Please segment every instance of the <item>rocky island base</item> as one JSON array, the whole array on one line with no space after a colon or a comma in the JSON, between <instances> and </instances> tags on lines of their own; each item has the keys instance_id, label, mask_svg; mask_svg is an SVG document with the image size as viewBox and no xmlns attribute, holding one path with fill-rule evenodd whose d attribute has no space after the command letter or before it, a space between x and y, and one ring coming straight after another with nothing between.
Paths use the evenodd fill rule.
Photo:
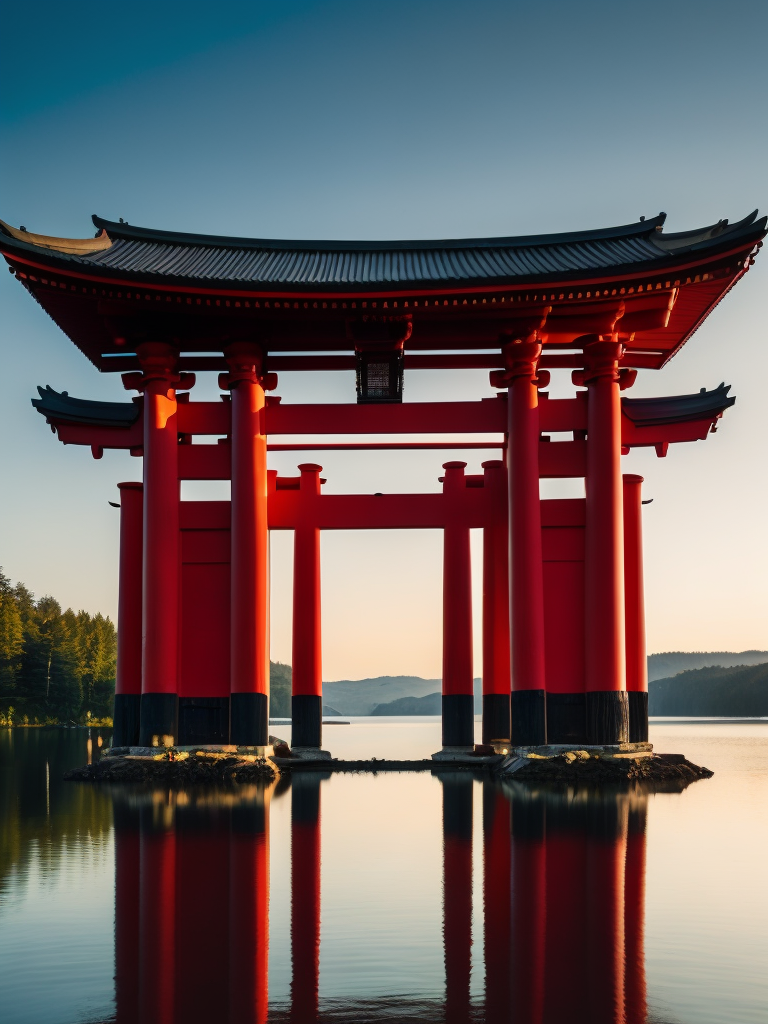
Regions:
<instances>
[{"instance_id":1,"label":"rocky island base","mask_svg":"<svg viewBox=\"0 0 768 1024\"><path fill-rule=\"evenodd\" d=\"M123 754L111 751L98 762L70 770L63 776L66 781L84 781L114 783L121 782L159 782L176 784L197 783L249 783L257 781L270 782L278 777L279 773L272 762L262 755L232 751L199 750L183 751L172 748L150 754Z\"/></svg>"}]
</instances>

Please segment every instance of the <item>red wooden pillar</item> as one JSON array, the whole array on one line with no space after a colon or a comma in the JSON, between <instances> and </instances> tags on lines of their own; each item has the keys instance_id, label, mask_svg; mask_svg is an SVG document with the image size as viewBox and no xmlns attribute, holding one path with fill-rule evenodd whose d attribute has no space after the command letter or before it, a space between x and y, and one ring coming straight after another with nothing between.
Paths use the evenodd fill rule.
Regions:
<instances>
[{"instance_id":1,"label":"red wooden pillar","mask_svg":"<svg viewBox=\"0 0 768 1024\"><path fill-rule=\"evenodd\" d=\"M291 1021L295 1024L317 1024L319 1008L319 975L321 884L320 776L316 773L294 773L291 782L292 806L291 851L291 945L292 967L291 996Z\"/></svg>"},{"instance_id":2,"label":"red wooden pillar","mask_svg":"<svg viewBox=\"0 0 768 1024\"><path fill-rule=\"evenodd\" d=\"M642 530L642 476L627 474L623 476L624 564L626 639L626 681L629 715L629 742L648 742L648 684L646 652Z\"/></svg>"},{"instance_id":3,"label":"red wooden pillar","mask_svg":"<svg viewBox=\"0 0 768 1024\"><path fill-rule=\"evenodd\" d=\"M504 346L504 355L509 382L508 405L508 473L509 495L511 651L512 681L511 711L512 717L512 744L519 746L546 744L545 645L542 548L539 485L539 439L540 435L537 378L541 345L534 337L517 339Z\"/></svg>"},{"instance_id":4,"label":"red wooden pillar","mask_svg":"<svg viewBox=\"0 0 768 1024\"><path fill-rule=\"evenodd\" d=\"M320 493L320 473L323 467L313 464L300 464L301 520L294 533L294 563L292 665L292 747L319 749L322 744L322 657L321 632L320 531L314 523L314 500Z\"/></svg>"},{"instance_id":5,"label":"red wooden pillar","mask_svg":"<svg viewBox=\"0 0 768 1024\"><path fill-rule=\"evenodd\" d=\"M142 484L134 482L119 483L120 498L119 585L117 635L117 658L113 731L112 747L138 745L142 683L142 567L143 525L142 521L143 493Z\"/></svg>"},{"instance_id":6,"label":"red wooden pillar","mask_svg":"<svg viewBox=\"0 0 768 1024\"><path fill-rule=\"evenodd\" d=\"M472 928L472 849L473 827L473 778L465 773L444 773L439 777L443 787L443 927L446 992L445 1017L446 1024L466 1024L470 1017L470 995Z\"/></svg>"},{"instance_id":7,"label":"red wooden pillar","mask_svg":"<svg viewBox=\"0 0 768 1024\"><path fill-rule=\"evenodd\" d=\"M510 707L509 567L508 562L507 489L505 465L501 460L483 462L484 476L484 488L487 493L487 520L483 534L483 713L482 738L483 744L498 741L509 743L511 736Z\"/></svg>"},{"instance_id":8,"label":"red wooden pillar","mask_svg":"<svg viewBox=\"0 0 768 1024\"><path fill-rule=\"evenodd\" d=\"M220 375L219 384L231 391L231 488L230 633L231 662L230 677L230 742L242 746L263 746L268 743L269 725L268 705L269 685L269 581L267 503L267 440L262 428L262 413L265 401L261 377L261 350L252 343L234 343L224 350L230 373Z\"/></svg>"},{"instance_id":9,"label":"red wooden pillar","mask_svg":"<svg viewBox=\"0 0 768 1024\"><path fill-rule=\"evenodd\" d=\"M177 351L168 344L147 342L136 347L142 372L125 374L123 380L126 387L143 391L144 456L142 646L142 691L140 721L140 745L173 744L177 740L178 718L179 575L179 489L178 466L177 388L188 388L194 385L194 375L176 373Z\"/></svg>"},{"instance_id":10,"label":"red wooden pillar","mask_svg":"<svg viewBox=\"0 0 768 1024\"><path fill-rule=\"evenodd\" d=\"M268 1007L269 892L269 790L259 786L254 799L234 805L232 810L230 843L229 892L229 1017L231 1024L266 1024Z\"/></svg>"},{"instance_id":11,"label":"red wooden pillar","mask_svg":"<svg viewBox=\"0 0 768 1024\"><path fill-rule=\"evenodd\" d=\"M621 453L621 412L618 363L622 350L620 343L612 338L600 337L584 346L585 368L583 379L588 388L585 560L585 612L587 727L587 741L591 744L614 744L628 741L629 723L626 689L625 658L623 499L620 461Z\"/></svg>"},{"instance_id":12,"label":"red wooden pillar","mask_svg":"<svg viewBox=\"0 0 768 1024\"><path fill-rule=\"evenodd\" d=\"M445 472L443 490L452 507L444 531L443 592L443 667L442 690L442 736L443 748L474 749L474 709L470 538L469 527L462 522L460 508L465 485L464 462L449 462L444 465Z\"/></svg>"},{"instance_id":13,"label":"red wooden pillar","mask_svg":"<svg viewBox=\"0 0 768 1024\"><path fill-rule=\"evenodd\" d=\"M175 1017L175 901L176 882L175 847L175 833L161 817L166 808L151 805L142 809L140 864L140 917L139 1020L144 1024L168 1024ZM160 818L155 818L154 812L160 810Z\"/></svg>"}]
</instances>

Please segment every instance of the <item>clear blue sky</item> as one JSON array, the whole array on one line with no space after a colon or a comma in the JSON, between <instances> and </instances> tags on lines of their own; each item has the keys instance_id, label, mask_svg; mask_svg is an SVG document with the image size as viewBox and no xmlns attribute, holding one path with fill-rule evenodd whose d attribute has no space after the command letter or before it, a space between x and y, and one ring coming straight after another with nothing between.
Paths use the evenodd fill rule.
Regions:
<instances>
[{"instance_id":1,"label":"clear blue sky","mask_svg":"<svg viewBox=\"0 0 768 1024\"><path fill-rule=\"evenodd\" d=\"M764 53L768 16L766 2L583 3L411 2L88 2L9 4L0 6L0 217L34 231L82 237L91 234L90 213L152 227L274 237L371 238L471 236L566 230L619 224L666 210L671 231L768 209L766 181L768 72ZM766 541L766 283L766 255L664 372L641 372L635 395L690 392L728 380L739 400L707 443L672 448L666 461L636 452L625 459L625 470L644 473L653 504L647 507L649 649L768 649L768 555ZM0 510L0 561L9 575L74 606L115 613L117 514L107 504L118 480L138 477L138 461L112 452L96 463L85 450L61 447L28 403L40 383L84 397L118 398L120 381L97 373L8 274L0 275L0 450L4 489ZM324 537L325 678L399 672L438 676L440 671L440 539L436 534ZM401 457L326 456L329 490L435 489L441 458L432 452ZM273 654L285 660L290 652L288 537L274 537ZM488 395L486 374L445 374L427 379L414 372L406 382L407 399ZM352 380L342 374L314 378L284 375L279 391L286 400L352 400ZM369 619L402 633L402 642L376 649L365 634ZM388 570L384 579L362 581L356 567L373 547ZM197 398L215 393L213 377L196 387ZM273 463L285 472L299 460L280 455ZM555 377L554 393L566 393L568 379Z\"/></svg>"}]
</instances>

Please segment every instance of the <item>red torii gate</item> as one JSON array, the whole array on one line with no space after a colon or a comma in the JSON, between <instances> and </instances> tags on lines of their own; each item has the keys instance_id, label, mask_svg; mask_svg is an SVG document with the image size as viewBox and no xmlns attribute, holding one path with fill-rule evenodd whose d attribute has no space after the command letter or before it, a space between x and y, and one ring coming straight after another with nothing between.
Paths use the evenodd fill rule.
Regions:
<instances>
[{"instance_id":1,"label":"red torii gate","mask_svg":"<svg viewBox=\"0 0 768 1024\"><path fill-rule=\"evenodd\" d=\"M648 445L664 456L670 443L704 439L729 404L728 388L665 399L622 399L640 367L661 368L746 270L765 232L765 218L665 236L656 220L582 235L418 243L297 243L175 235L98 221L97 239L62 241L0 225L0 248L16 275L101 370L121 370L126 388L140 392L134 403L89 403L46 388L34 403L65 443L88 444L98 459L106 448L127 448L144 459L143 485L122 484L121 574L115 744L187 741L265 746L268 734L268 529L295 530L293 744L318 749L322 738L319 530L433 527L444 531L443 746L461 752L474 744L469 529L484 529L483 644L483 735L488 742L606 744L648 739L640 520L640 477L621 477L620 454ZM268 438L282 434L423 434L496 434L504 459L485 463L483 476L465 476L463 463L446 462L441 495L321 495L320 466L303 464L300 477L282 478L267 471ZM500 396L478 402L402 404L403 370L410 367L488 367ZM357 370L357 405L285 405L265 393L277 387L276 371L352 368ZM181 479L231 479L232 502L180 502ZM586 500L541 501L538 480L549 477L585 478ZM196 370L219 369L224 402L189 402ZM549 398L547 368L573 368L574 398ZM355 445L274 445L275 449L377 448ZM461 443L404 443L393 446L456 449ZM201 434L219 436L218 445L191 444Z\"/></svg>"}]
</instances>

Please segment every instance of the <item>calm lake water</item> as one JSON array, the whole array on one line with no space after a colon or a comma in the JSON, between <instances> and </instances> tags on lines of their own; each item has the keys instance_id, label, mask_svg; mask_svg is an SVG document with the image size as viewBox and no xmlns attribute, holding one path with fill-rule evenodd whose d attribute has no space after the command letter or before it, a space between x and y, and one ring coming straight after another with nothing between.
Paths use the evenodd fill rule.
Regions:
<instances>
[{"instance_id":1,"label":"calm lake water","mask_svg":"<svg viewBox=\"0 0 768 1024\"><path fill-rule=\"evenodd\" d=\"M483 1021L541 1024L575 1022L764 1024L768 1017L768 723L666 722L651 726L656 750L683 753L716 773L680 792L589 791L518 783L502 784L466 774L301 775L291 782L217 790L95 786L62 782L63 771L101 754L96 731L45 729L0 730L0 1017L3 1024L260 1022ZM439 719L354 720L325 729L325 746L338 756L424 756L439 748ZM290 728L276 725L272 730L290 740Z\"/></svg>"}]
</instances>

